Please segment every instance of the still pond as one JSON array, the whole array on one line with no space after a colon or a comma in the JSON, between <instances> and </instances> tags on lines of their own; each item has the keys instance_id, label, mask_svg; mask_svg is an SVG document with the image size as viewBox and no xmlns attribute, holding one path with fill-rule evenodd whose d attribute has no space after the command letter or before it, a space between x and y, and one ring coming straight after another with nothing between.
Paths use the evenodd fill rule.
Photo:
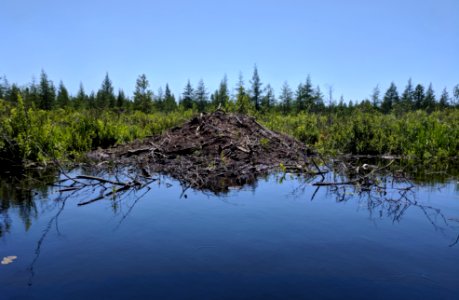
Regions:
<instances>
[{"instance_id":1,"label":"still pond","mask_svg":"<svg viewBox=\"0 0 459 300\"><path fill-rule=\"evenodd\" d=\"M28 187L35 178L27 178L28 182L14 181L6 174L0 182L0 299L324 299L459 299L459 185L457 179L420 183L408 191L395 185L386 193L360 191L349 187L314 187L309 180L291 176L274 175L260 180L255 184L222 195L183 189L179 183L167 177L161 177L146 188L126 193L121 197L108 198L83 206L77 205L91 196L91 190L59 193L59 186L36 185L31 192Z\"/></svg>"}]
</instances>

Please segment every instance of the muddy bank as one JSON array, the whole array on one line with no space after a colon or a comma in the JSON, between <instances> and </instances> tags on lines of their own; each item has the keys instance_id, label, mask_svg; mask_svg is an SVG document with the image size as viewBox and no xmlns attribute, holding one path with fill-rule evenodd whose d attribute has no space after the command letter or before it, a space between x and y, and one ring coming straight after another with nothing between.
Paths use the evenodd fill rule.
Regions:
<instances>
[{"instance_id":1,"label":"muddy bank","mask_svg":"<svg viewBox=\"0 0 459 300\"><path fill-rule=\"evenodd\" d=\"M156 173L166 174L179 180L186 186L217 192L224 191L233 186L241 186L255 181L257 177L265 175L277 170L286 170L304 173L314 169L309 158L314 153L306 145L286 135L272 131L259 124L254 118L240 114L231 114L218 110L210 114L201 114L181 126L169 130L161 135L139 140L126 144L107 149L99 149L88 154L89 158L100 166L119 166L126 167L144 177L149 177Z\"/></svg>"}]
</instances>

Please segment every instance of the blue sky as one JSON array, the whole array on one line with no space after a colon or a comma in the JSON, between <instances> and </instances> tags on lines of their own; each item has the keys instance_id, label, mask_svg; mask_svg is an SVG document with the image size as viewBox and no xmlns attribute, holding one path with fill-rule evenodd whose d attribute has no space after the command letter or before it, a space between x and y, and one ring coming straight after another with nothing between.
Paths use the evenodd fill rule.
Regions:
<instances>
[{"instance_id":1,"label":"blue sky","mask_svg":"<svg viewBox=\"0 0 459 300\"><path fill-rule=\"evenodd\" d=\"M323 93L332 85L335 99L344 94L345 99L361 100L369 96L378 83L383 92L393 80L402 91L411 76L414 83L432 84L438 95L445 86L450 89L459 82L459 0L451 0L321 1L292 0L274 1L217 1L205 0L185 1L173 0L149 1L145 0L107 1L88 0L70 1L48 0L0 0L0 74L6 75L10 82L26 84L43 69L56 84L62 79L72 94L82 81L87 91L98 89L107 71L115 86L131 94L138 74L146 73L154 91L168 83L175 93L180 93L189 78L194 85L202 78L209 89L215 89L225 73L231 86L235 85L239 72L243 73L247 85L252 73L254 64L257 64L262 82L271 84L277 93L285 79L294 88L310 74L313 84L321 86Z\"/></svg>"}]
</instances>

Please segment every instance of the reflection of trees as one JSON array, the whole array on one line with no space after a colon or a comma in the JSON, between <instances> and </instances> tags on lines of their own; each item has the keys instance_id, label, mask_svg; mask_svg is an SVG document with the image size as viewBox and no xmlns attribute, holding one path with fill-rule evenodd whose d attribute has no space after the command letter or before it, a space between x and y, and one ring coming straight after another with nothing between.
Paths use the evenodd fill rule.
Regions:
<instances>
[{"instance_id":1,"label":"reflection of trees","mask_svg":"<svg viewBox=\"0 0 459 300\"><path fill-rule=\"evenodd\" d=\"M9 213L13 209L22 221L27 231L30 227L33 219L37 218L41 208L47 210L47 203L41 203L45 205L41 207L37 206L36 198L46 199L48 195L49 186L57 180L57 172L54 170L30 170L26 172L22 170L21 172L14 172L12 171L0 173L0 238L11 229L12 223Z\"/></svg>"},{"instance_id":2,"label":"reflection of trees","mask_svg":"<svg viewBox=\"0 0 459 300\"><path fill-rule=\"evenodd\" d=\"M306 178L292 193L297 196L305 193L306 189L311 186L316 186L311 197L311 201L314 200L320 189L326 189L327 195L335 198L337 202L345 202L350 200L357 199L359 206L366 208L369 214L370 218L388 218L394 222L400 222L409 209L419 209L433 228L444 235L447 229L459 232L459 219L449 218L438 208L431 205L424 204L416 199L415 185L401 172L394 172L386 171L369 173L372 171L357 172L353 169L349 169L347 164L345 171L331 172L319 180L317 178ZM452 247L459 243L459 234L453 240L449 246ZM433 181L430 177L428 183L437 186L438 182Z\"/></svg>"}]
</instances>

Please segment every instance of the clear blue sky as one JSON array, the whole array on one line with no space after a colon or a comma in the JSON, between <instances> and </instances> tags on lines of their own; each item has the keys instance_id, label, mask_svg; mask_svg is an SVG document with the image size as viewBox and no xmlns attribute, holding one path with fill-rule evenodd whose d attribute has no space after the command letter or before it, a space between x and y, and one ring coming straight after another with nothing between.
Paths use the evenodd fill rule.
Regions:
<instances>
[{"instance_id":1,"label":"clear blue sky","mask_svg":"<svg viewBox=\"0 0 459 300\"><path fill-rule=\"evenodd\" d=\"M393 80L402 91L409 77L416 83L432 83L438 95L445 86L450 89L459 82L459 0L394 0L376 1L332 0L234 1L199 0L189 1L167 0L156 1L140 0L83 0L73 1L51 0L0 0L0 74L6 75L10 82L26 84L43 69L56 84L62 79L71 93L75 93L81 80L88 92L99 88L105 73L109 73L115 87L131 93L138 75L145 72L154 91L168 82L175 93L180 93L189 78L194 85L202 78L209 89L214 90L225 73L232 88L242 71L247 85L252 73L254 64L258 65L262 83L271 83L277 95L285 79L294 88L310 74L314 85L320 85L324 93L328 86L333 86L335 99L344 94L345 99L360 100L369 96L378 83L383 92Z\"/></svg>"}]
</instances>

